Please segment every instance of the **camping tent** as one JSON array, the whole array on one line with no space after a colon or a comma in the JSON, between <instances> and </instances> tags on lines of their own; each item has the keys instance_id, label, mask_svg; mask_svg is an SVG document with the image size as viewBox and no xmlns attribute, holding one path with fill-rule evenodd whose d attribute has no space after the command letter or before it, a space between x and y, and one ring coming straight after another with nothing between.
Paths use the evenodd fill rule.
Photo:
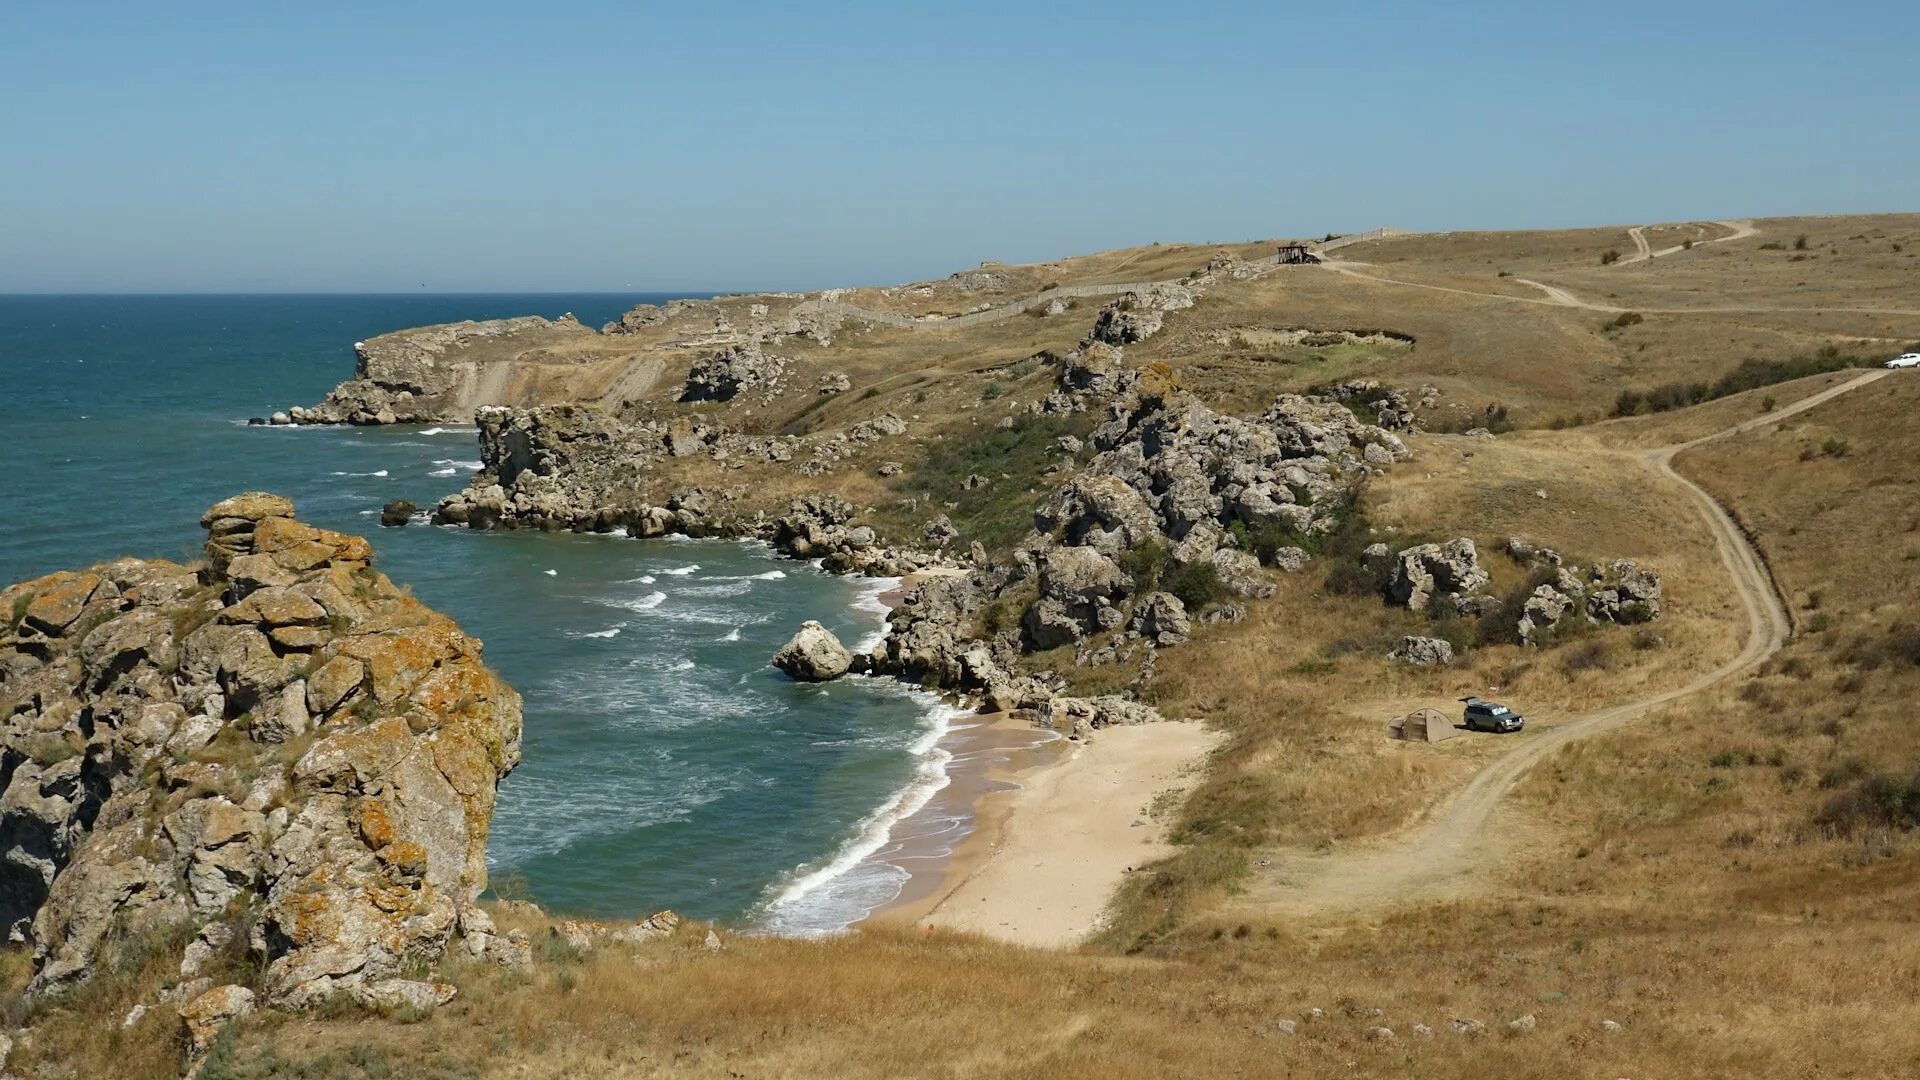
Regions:
<instances>
[{"instance_id":1,"label":"camping tent","mask_svg":"<svg viewBox=\"0 0 1920 1080\"><path fill-rule=\"evenodd\" d=\"M1393 718L1388 725L1388 735L1390 739L1421 742L1436 742L1451 738L1457 734L1457 730L1446 715L1434 709L1423 708L1406 715Z\"/></svg>"}]
</instances>

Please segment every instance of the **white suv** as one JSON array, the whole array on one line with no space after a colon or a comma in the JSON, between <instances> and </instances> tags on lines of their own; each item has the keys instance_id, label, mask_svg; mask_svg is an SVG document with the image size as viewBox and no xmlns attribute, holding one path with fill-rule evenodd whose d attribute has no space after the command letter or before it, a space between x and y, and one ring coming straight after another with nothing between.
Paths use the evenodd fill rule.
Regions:
<instances>
[{"instance_id":1,"label":"white suv","mask_svg":"<svg viewBox=\"0 0 1920 1080\"><path fill-rule=\"evenodd\" d=\"M1884 367L1892 369L1920 368L1920 352L1909 352L1886 362Z\"/></svg>"}]
</instances>

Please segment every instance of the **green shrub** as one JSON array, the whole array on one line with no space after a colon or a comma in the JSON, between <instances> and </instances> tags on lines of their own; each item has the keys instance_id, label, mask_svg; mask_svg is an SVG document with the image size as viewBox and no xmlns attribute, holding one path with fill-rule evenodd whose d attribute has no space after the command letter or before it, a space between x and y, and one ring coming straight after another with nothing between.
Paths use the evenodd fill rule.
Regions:
<instances>
[{"instance_id":1,"label":"green shrub","mask_svg":"<svg viewBox=\"0 0 1920 1080\"><path fill-rule=\"evenodd\" d=\"M1165 576L1164 587L1179 599L1189 612L1197 613L1219 602L1225 596L1225 590L1220 580L1218 570L1212 562L1198 561L1183 565Z\"/></svg>"},{"instance_id":2,"label":"green shrub","mask_svg":"<svg viewBox=\"0 0 1920 1080\"><path fill-rule=\"evenodd\" d=\"M1130 549L1119 557L1116 565L1131 577L1136 595L1156 590L1166 569L1169 556L1166 546L1158 540L1153 540Z\"/></svg>"},{"instance_id":3,"label":"green shrub","mask_svg":"<svg viewBox=\"0 0 1920 1080\"><path fill-rule=\"evenodd\" d=\"M17 633L35 596L32 592L25 592L13 599L7 630L9 634Z\"/></svg>"},{"instance_id":4,"label":"green shrub","mask_svg":"<svg viewBox=\"0 0 1920 1080\"><path fill-rule=\"evenodd\" d=\"M1570 674L1588 670L1612 671L1617 663L1612 643L1609 639L1595 637L1583 640L1567 650L1561 661L1563 669Z\"/></svg>"},{"instance_id":5,"label":"green shrub","mask_svg":"<svg viewBox=\"0 0 1920 1080\"><path fill-rule=\"evenodd\" d=\"M1611 320L1603 325L1602 330L1618 330L1644 323L1644 317L1640 313L1628 311L1621 313Z\"/></svg>"},{"instance_id":6,"label":"green shrub","mask_svg":"<svg viewBox=\"0 0 1920 1080\"><path fill-rule=\"evenodd\" d=\"M1890 828L1905 831L1920 827L1920 769L1906 777L1877 774L1864 776L1852 789L1831 798L1815 817L1816 824L1830 835L1849 836L1867 828Z\"/></svg>"},{"instance_id":7,"label":"green shrub","mask_svg":"<svg viewBox=\"0 0 1920 1080\"><path fill-rule=\"evenodd\" d=\"M1600 255L1600 261L1601 265L1611 265L1617 262L1621 257L1621 253L1617 250L1613 249L1609 249Z\"/></svg>"},{"instance_id":8,"label":"green shrub","mask_svg":"<svg viewBox=\"0 0 1920 1080\"><path fill-rule=\"evenodd\" d=\"M1793 242L1793 249L1797 251L1803 251L1808 249L1808 238L1806 234L1799 234Z\"/></svg>"},{"instance_id":9,"label":"green shrub","mask_svg":"<svg viewBox=\"0 0 1920 1080\"><path fill-rule=\"evenodd\" d=\"M1266 520L1251 526L1239 521L1232 522L1228 531L1240 549L1255 554L1263 564L1271 565L1278 552L1283 548L1296 547L1316 555L1321 552L1322 536L1302 533L1288 528L1276 521Z\"/></svg>"}]
</instances>

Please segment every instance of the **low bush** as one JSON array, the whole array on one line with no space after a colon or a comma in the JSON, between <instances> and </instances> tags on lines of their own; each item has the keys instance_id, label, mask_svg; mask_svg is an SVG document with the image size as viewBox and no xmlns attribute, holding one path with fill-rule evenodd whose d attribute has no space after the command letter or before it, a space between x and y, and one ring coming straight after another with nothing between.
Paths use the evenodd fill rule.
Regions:
<instances>
[{"instance_id":1,"label":"low bush","mask_svg":"<svg viewBox=\"0 0 1920 1080\"><path fill-rule=\"evenodd\" d=\"M1920 768L1905 777L1876 773L1863 776L1852 788L1831 798L1816 815L1815 822L1827 835L1850 836L1871 828L1890 828L1905 831L1920 827Z\"/></svg>"},{"instance_id":2,"label":"low bush","mask_svg":"<svg viewBox=\"0 0 1920 1080\"><path fill-rule=\"evenodd\" d=\"M1153 540L1132 548L1121 555L1117 561L1119 568L1131 577L1136 595L1152 591L1158 588L1169 559L1168 550L1161 541Z\"/></svg>"},{"instance_id":3,"label":"low bush","mask_svg":"<svg viewBox=\"0 0 1920 1080\"><path fill-rule=\"evenodd\" d=\"M1617 262L1621 257L1621 253L1615 249L1609 249L1601 254L1600 261L1601 265L1611 265Z\"/></svg>"},{"instance_id":4,"label":"low bush","mask_svg":"<svg viewBox=\"0 0 1920 1080\"><path fill-rule=\"evenodd\" d=\"M1219 602L1226 595L1217 570L1212 562L1192 562L1184 565L1164 576L1164 587L1180 600L1189 612L1197 613Z\"/></svg>"},{"instance_id":5,"label":"low bush","mask_svg":"<svg viewBox=\"0 0 1920 1080\"><path fill-rule=\"evenodd\" d=\"M1781 361L1750 358L1713 383L1672 383L1645 390L1622 390L1616 401L1612 415L1618 417L1666 411L1690 406L1762 387L1824 373L1866 366L1871 363L1832 346L1825 346L1812 354Z\"/></svg>"}]
</instances>

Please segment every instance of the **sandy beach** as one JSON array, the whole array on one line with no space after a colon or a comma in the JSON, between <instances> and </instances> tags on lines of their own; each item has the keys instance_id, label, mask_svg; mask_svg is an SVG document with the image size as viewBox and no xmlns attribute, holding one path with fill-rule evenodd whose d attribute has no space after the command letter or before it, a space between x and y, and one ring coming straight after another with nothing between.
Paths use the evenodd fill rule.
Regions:
<instances>
[{"instance_id":1,"label":"sandy beach","mask_svg":"<svg viewBox=\"0 0 1920 1080\"><path fill-rule=\"evenodd\" d=\"M947 857L904 865L914 876L897 900L873 917L884 921L974 932L1020 944L1047 947L1069 947L1092 933L1111 896L1131 869L1167 854L1165 822L1148 817L1148 807L1163 793L1193 784L1218 737L1193 721L1103 729L1087 744L1056 740L1050 750L992 775L974 803L973 827Z\"/></svg>"},{"instance_id":2,"label":"sandy beach","mask_svg":"<svg viewBox=\"0 0 1920 1080\"><path fill-rule=\"evenodd\" d=\"M879 857L910 875L894 901L870 915L871 920L974 932L1023 945L1069 947L1089 935L1127 872L1168 853L1164 815L1150 815L1149 808L1162 793L1185 790L1198 780L1206 757L1219 739L1197 722L1171 722L1103 729L1086 743L1068 739L1001 712L959 720L943 745L953 754L947 786L895 831L893 849ZM878 599L891 608L928 575L954 571L936 570L910 575Z\"/></svg>"}]
</instances>

